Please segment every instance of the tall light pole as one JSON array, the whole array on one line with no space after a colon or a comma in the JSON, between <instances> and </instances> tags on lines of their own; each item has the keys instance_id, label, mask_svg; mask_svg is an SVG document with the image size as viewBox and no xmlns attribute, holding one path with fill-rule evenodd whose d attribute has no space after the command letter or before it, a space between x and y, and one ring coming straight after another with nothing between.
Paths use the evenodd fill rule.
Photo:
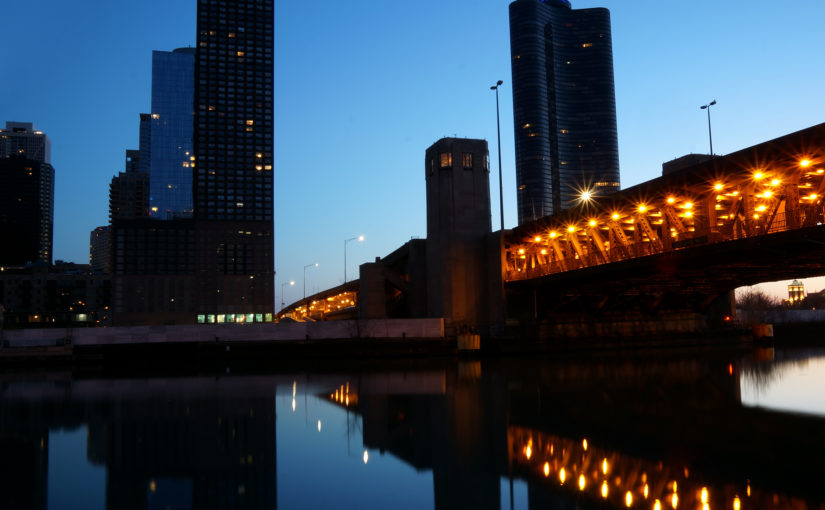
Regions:
<instances>
[{"instance_id":1,"label":"tall light pole","mask_svg":"<svg viewBox=\"0 0 825 510\"><path fill-rule=\"evenodd\" d=\"M344 251L344 283L347 283L347 244L352 241L356 241L363 242L365 237L361 234L360 236L347 239L344 242L345 246Z\"/></svg>"},{"instance_id":2,"label":"tall light pole","mask_svg":"<svg viewBox=\"0 0 825 510\"><path fill-rule=\"evenodd\" d=\"M716 100L714 100L709 103L700 107L700 109L707 110L708 122L709 137L710 147L710 155L713 155L712 139L711 122L710 111L710 107L716 104Z\"/></svg>"},{"instance_id":3,"label":"tall light pole","mask_svg":"<svg viewBox=\"0 0 825 510\"><path fill-rule=\"evenodd\" d=\"M304 266L303 271L303 299L306 300L306 269L310 267L318 267L318 262L310 264Z\"/></svg>"},{"instance_id":4,"label":"tall light pole","mask_svg":"<svg viewBox=\"0 0 825 510\"><path fill-rule=\"evenodd\" d=\"M502 175L501 152L500 129L499 103L498 88L503 84L503 80L498 80L495 86L491 86L491 90L495 90L496 98L497 127L498 149L499 184L500 198L500 228L503 232L503 194Z\"/></svg>"},{"instance_id":5,"label":"tall light pole","mask_svg":"<svg viewBox=\"0 0 825 510\"><path fill-rule=\"evenodd\" d=\"M282 293L281 297L282 297L281 305L281 309L283 309L285 305L284 292L284 286L288 285L292 286L296 285L294 281L288 281L290 282L286 282L282 283Z\"/></svg>"}]
</instances>

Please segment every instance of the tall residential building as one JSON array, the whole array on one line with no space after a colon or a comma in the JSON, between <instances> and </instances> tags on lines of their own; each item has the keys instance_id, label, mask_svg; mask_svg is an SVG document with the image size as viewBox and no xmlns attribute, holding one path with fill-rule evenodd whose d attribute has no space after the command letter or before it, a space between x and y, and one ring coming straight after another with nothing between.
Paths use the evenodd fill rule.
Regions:
<instances>
[{"instance_id":1,"label":"tall residential building","mask_svg":"<svg viewBox=\"0 0 825 510\"><path fill-rule=\"evenodd\" d=\"M198 285L198 322L242 322L271 320L274 305L273 284L273 48L274 0L198 0L197 28L198 40L195 74L194 165L195 268Z\"/></svg>"},{"instance_id":2,"label":"tall residential building","mask_svg":"<svg viewBox=\"0 0 825 510\"><path fill-rule=\"evenodd\" d=\"M109 211L110 223L120 220L148 218L149 174L140 170L143 159L139 150L127 150L125 158L125 171L112 178L109 189Z\"/></svg>"},{"instance_id":3,"label":"tall residential building","mask_svg":"<svg viewBox=\"0 0 825 510\"><path fill-rule=\"evenodd\" d=\"M5 158L13 156L21 157L50 164L51 146L49 138L42 131L38 131L34 129L33 123L22 122L6 121L6 125L5 129L0 129L0 158Z\"/></svg>"},{"instance_id":4,"label":"tall residential building","mask_svg":"<svg viewBox=\"0 0 825 510\"><path fill-rule=\"evenodd\" d=\"M510 22L518 213L519 224L557 212L576 204L585 191L597 197L619 190L619 163L610 20L609 10L603 8L573 10L568 0L515 0L509 6Z\"/></svg>"},{"instance_id":5,"label":"tall residential building","mask_svg":"<svg viewBox=\"0 0 825 510\"><path fill-rule=\"evenodd\" d=\"M52 258L54 191L54 170L50 162L50 142L47 136L39 131L35 131L31 123L7 122L5 129L0 130L0 266L23 265L30 262L41 261L51 265Z\"/></svg>"},{"instance_id":6,"label":"tall residential building","mask_svg":"<svg viewBox=\"0 0 825 510\"><path fill-rule=\"evenodd\" d=\"M150 139L151 154L149 159L150 189L149 198L150 216L155 219L192 218L192 172L191 168L193 119L195 48L180 48L173 51L152 51L152 105Z\"/></svg>"},{"instance_id":7,"label":"tall residential building","mask_svg":"<svg viewBox=\"0 0 825 510\"><path fill-rule=\"evenodd\" d=\"M91 273L108 275L112 273L111 262L110 226L100 226L91 231L89 247L90 248L89 261L89 268Z\"/></svg>"}]
</instances>

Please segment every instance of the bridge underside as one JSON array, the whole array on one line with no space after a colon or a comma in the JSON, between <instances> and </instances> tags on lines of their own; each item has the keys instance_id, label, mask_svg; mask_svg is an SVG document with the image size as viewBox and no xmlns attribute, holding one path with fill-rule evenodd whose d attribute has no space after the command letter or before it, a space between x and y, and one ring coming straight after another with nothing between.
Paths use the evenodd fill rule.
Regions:
<instances>
[{"instance_id":1,"label":"bridge underside","mask_svg":"<svg viewBox=\"0 0 825 510\"><path fill-rule=\"evenodd\" d=\"M644 333L692 332L722 325L736 316L731 297L734 288L769 281L825 275L825 224L775 234L701 246L570 271L550 274L543 277L506 283L508 316L539 327L538 336L625 335Z\"/></svg>"}]
</instances>

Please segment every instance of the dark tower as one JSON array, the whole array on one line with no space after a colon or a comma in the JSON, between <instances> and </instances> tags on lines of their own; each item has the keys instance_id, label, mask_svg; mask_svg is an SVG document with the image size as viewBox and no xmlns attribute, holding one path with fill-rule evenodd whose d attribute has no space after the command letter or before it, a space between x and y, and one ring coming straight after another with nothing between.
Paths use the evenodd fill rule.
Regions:
<instances>
[{"instance_id":1,"label":"dark tower","mask_svg":"<svg viewBox=\"0 0 825 510\"><path fill-rule=\"evenodd\" d=\"M198 43L195 65L195 84L193 188L196 242L197 313L199 321L214 322L271 321L274 306L273 283L274 272L273 251L273 31L274 16L273 0L199 0L197 19Z\"/></svg>"},{"instance_id":2,"label":"dark tower","mask_svg":"<svg viewBox=\"0 0 825 510\"><path fill-rule=\"evenodd\" d=\"M477 139L443 138L427 149L425 155L425 169L427 212L426 268L427 274L427 317L445 317L447 328L469 325L474 327L485 320L487 300L485 239L491 231L488 148L486 141Z\"/></svg>"},{"instance_id":3,"label":"dark tower","mask_svg":"<svg viewBox=\"0 0 825 510\"><path fill-rule=\"evenodd\" d=\"M52 260L54 193L54 169L50 163L50 141L43 132L34 130L32 123L16 122L7 122L5 129L0 129L0 265L23 265L30 262L41 261L51 265Z\"/></svg>"},{"instance_id":4,"label":"dark tower","mask_svg":"<svg viewBox=\"0 0 825 510\"><path fill-rule=\"evenodd\" d=\"M510 19L518 210L518 224L554 213L574 205L585 189L597 197L619 190L618 144L609 10L602 8L573 10L567 0L517 0L509 5Z\"/></svg>"}]
</instances>

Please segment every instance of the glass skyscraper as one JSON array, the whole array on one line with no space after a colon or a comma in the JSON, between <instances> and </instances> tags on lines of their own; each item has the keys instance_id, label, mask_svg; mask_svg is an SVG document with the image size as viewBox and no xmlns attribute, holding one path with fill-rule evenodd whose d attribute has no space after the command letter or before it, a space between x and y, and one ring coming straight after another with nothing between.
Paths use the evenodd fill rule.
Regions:
<instances>
[{"instance_id":1,"label":"glass skyscraper","mask_svg":"<svg viewBox=\"0 0 825 510\"><path fill-rule=\"evenodd\" d=\"M510 22L518 212L519 224L560 211L576 204L583 197L602 196L619 190L619 163L610 20L609 10L602 8L573 10L567 0L515 0L509 6Z\"/></svg>"},{"instance_id":2,"label":"glass skyscraper","mask_svg":"<svg viewBox=\"0 0 825 510\"><path fill-rule=\"evenodd\" d=\"M193 128L194 77L195 48L182 48L171 51L152 51L152 88L150 176L150 216L157 219L191 218L193 209L191 159L193 155L192 138Z\"/></svg>"}]
</instances>

